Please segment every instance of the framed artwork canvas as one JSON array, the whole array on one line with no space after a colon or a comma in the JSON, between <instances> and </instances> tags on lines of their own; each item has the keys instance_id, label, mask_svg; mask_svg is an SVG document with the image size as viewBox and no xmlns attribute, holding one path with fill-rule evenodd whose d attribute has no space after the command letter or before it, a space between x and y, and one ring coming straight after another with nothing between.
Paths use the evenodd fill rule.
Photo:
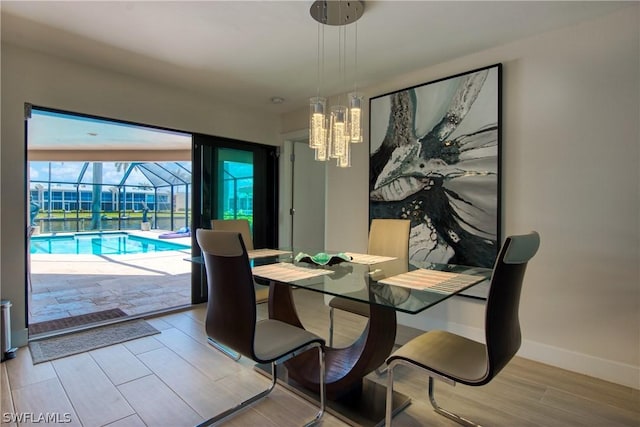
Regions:
<instances>
[{"instance_id":1,"label":"framed artwork canvas","mask_svg":"<svg viewBox=\"0 0 640 427\"><path fill-rule=\"evenodd\" d=\"M403 218L411 220L409 259L420 264L429 263L455 264L492 268L500 246L501 207L500 203L501 91L502 63L483 68L474 70L371 98L370 103L370 156L369 205L371 218Z\"/></svg>"}]
</instances>

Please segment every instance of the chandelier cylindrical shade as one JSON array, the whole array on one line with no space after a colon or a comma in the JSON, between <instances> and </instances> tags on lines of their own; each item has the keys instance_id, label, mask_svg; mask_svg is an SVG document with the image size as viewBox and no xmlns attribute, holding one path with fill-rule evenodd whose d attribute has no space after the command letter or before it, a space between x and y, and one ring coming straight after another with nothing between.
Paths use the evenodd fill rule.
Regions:
<instances>
[{"instance_id":1,"label":"chandelier cylindrical shade","mask_svg":"<svg viewBox=\"0 0 640 427\"><path fill-rule=\"evenodd\" d=\"M331 114L330 118L331 132L330 138L331 144L331 150L330 155L333 159L345 155L346 145L349 139L348 131L347 112L347 108L343 106L338 105L331 107Z\"/></svg>"},{"instance_id":2,"label":"chandelier cylindrical shade","mask_svg":"<svg viewBox=\"0 0 640 427\"><path fill-rule=\"evenodd\" d=\"M363 102L363 96L355 92L353 92L348 95L349 101L349 116L348 120L349 124L350 143L359 143L363 141L362 122L362 111L361 107Z\"/></svg>"},{"instance_id":3,"label":"chandelier cylindrical shade","mask_svg":"<svg viewBox=\"0 0 640 427\"><path fill-rule=\"evenodd\" d=\"M325 142L317 147L314 148L315 154L315 160L320 161L325 161L329 160L329 155L328 140L329 139L325 138Z\"/></svg>"},{"instance_id":4,"label":"chandelier cylindrical shade","mask_svg":"<svg viewBox=\"0 0 640 427\"><path fill-rule=\"evenodd\" d=\"M347 140L345 150L343 155L337 158L337 162L336 164L337 166L342 168L346 168L351 166L351 151L350 144Z\"/></svg>"},{"instance_id":5,"label":"chandelier cylindrical shade","mask_svg":"<svg viewBox=\"0 0 640 427\"><path fill-rule=\"evenodd\" d=\"M326 118L325 114L326 108L326 99L321 97L312 97L310 100L310 127L309 146L312 148L316 148L326 144L327 133L326 130Z\"/></svg>"}]
</instances>

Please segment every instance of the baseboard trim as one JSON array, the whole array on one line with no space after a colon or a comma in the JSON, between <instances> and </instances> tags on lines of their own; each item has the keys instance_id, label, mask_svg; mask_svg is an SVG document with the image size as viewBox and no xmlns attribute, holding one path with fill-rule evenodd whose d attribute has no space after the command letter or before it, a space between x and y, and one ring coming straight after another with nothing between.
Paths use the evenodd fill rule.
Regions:
<instances>
[{"instance_id":1,"label":"baseboard trim","mask_svg":"<svg viewBox=\"0 0 640 427\"><path fill-rule=\"evenodd\" d=\"M601 358L556 347L527 340L523 340L518 356L536 361L571 371L636 389L640 389L640 366L635 366Z\"/></svg>"},{"instance_id":2,"label":"baseboard trim","mask_svg":"<svg viewBox=\"0 0 640 427\"><path fill-rule=\"evenodd\" d=\"M517 356L521 357L596 378L640 390L640 367L597 357L529 340L524 339ZM433 329L440 329L459 334L478 341L484 341L484 333L482 329L450 322L446 322L441 319L424 316L398 315L399 324L423 330L426 323Z\"/></svg>"}]
</instances>

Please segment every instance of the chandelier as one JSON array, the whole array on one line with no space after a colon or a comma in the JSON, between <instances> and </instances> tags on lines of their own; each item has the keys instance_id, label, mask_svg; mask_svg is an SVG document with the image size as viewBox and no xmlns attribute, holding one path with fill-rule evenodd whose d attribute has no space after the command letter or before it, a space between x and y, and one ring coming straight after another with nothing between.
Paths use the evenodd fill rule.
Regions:
<instances>
[{"instance_id":1,"label":"chandelier","mask_svg":"<svg viewBox=\"0 0 640 427\"><path fill-rule=\"evenodd\" d=\"M334 158L338 167L350 167L351 144L362 142L363 138L361 114L361 109L363 98L357 91L356 83L354 81L354 91L345 96L341 94L337 100L338 104L328 107L326 98L320 96L324 65L324 26L329 25L338 28L338 61L340 77L346 81L346 63L347 25L357 21L362 15L364 11L364 3L359 0L317 0L311 5L310 14L318 23L318 83L317 96L310 98L310 125L309 146L315 150L315 159L319 161L327 161ZM354 31L354 76L357 72L357 22Z\"/></svg>"}]
</instances>

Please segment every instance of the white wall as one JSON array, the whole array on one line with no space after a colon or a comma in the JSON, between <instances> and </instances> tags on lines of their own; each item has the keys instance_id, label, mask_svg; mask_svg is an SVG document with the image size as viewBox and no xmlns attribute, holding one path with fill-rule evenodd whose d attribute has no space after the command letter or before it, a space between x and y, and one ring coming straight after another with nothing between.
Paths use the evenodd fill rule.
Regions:
<instances>
[{"instance_id":1,"label":"white wall","mask_svg":"<svg viewBox=\"0 0 640 427\"><path fill-rule=\"evenodd\" d=\"M280 121L278 116L238 108L192 93L188 93L109 71L90 67L40 54L3 43L1 51L2 128L1 133L1 174L0 291L3 299L12 300L12 344L25 345L27 336L25 325L25 190L25 144L23 110L25 101L40 106L176 129L275 145L280 143L279 133Z\"/></svg>"},{"instance_id":2,"label":"white wall","mask_svg":"<svg viewBox=\"0 0 640 427\"><path fill-rule=\"evenodd\" d=\"M405 75L366 89L365 94L370 97L499 62L503 63L503 131L502 135L503 235L538 230L541 235L541 249L529 266L523 291L520 312L524 342L519 355L640 389L640 269L639 264L640 146L640 6L631 2L629 7L606 17L498 47ZM328 169L326 244L333 248L358 250L366 247L368 208L367 190L368 166L368 149L366 145L353 149L353 166L350 170ZM401 316L400 321L423 329L446 328L478 339L482 337L484 306L460 297L417 316ZM300 111L284 117L285 131L307 126Z\"/></svg>"}]
</instances>

